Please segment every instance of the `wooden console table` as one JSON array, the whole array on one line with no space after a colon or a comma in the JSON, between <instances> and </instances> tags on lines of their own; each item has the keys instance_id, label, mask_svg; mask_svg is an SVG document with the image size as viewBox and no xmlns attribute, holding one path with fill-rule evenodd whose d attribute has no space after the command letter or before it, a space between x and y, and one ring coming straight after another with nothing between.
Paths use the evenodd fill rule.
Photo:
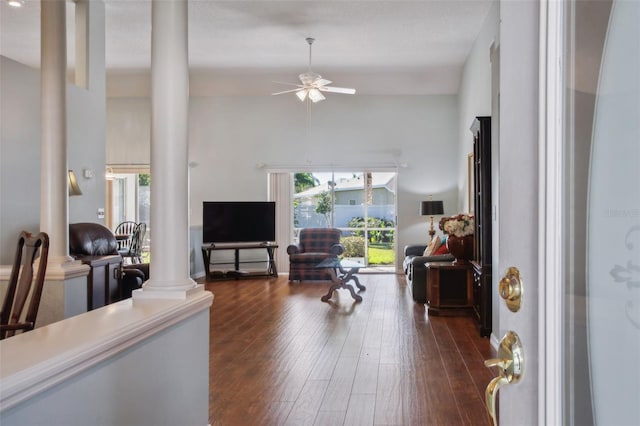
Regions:
<instances>
[{"instance_id":1,"label":"wooden console table","mask_svg":"<svg viewBox=\"0 0 640 426\"><path fill-rule=\"evenodd\" d=\"M201 247L205 271L207 279L236 278L247 276L270 276L277 277L278 275L274 257L275 250L279 246L274 243L226 243L224 244L203 244ZM211 270L211 265L217 265L228 264L231 262L211 262L211 252L221 250L234 250L234 270L225 272L219 271L215 272ZM239 254L239 250L249 250L252 249L262 249L267 250L268 260L262 260L240 261ZM240 263L264 263L267 262L267 268L265 272L250 273L240 270Z\"/></svg>"},{"instance_id":2,"label":"wooden console table","mask_svg":"<svg viewBox=\"0 0 640 426\"><path fill-rule=\"evenodd\" d=\"M427 270L427 297L428 313L434 315L461 314L459 313L471 314L473 307L473 270L472 265L454 265L450 262L430 262L425 265Z\"/></svg>"}]
</instances>

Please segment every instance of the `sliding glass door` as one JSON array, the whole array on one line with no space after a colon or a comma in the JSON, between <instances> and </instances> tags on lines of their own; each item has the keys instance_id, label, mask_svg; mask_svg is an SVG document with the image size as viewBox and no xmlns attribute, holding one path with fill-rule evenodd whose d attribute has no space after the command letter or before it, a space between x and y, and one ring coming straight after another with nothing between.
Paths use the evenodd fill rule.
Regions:
<instances>
[{"instance_id":1,"label":"sliding glass door","mask_svg":"<svg viewBox=\"0 0 640 426\"><path fill-rule=\"evenodd\" d=\"M367 267L383 271L393 272L395 263L396 209L396 173L382 172L299 172L294 174L293 215L294 234L297 238L299 229L313 227L334 227L342 230L342 243L345 247L344 257L363 263Z\"/></svg>"}]
</instances>

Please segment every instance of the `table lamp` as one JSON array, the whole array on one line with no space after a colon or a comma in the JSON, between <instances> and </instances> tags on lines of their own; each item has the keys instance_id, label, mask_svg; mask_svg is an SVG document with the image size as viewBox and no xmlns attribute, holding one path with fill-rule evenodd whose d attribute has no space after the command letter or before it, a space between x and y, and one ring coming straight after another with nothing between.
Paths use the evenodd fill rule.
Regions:
<instances>
[{"instance_id":1,"label":"table lamp","mask_svg":"<svg viewBox=\"0 0 640 426\"><path fill-rule=\"evenodd\" d=\"M434 201L431 200L427 201L422 201L420 208L420 214L424 216L426 215L430 216L430 226L429 233L431 239L436 233L434 226L433 221L433 215L442 215L444 212L443 205L443 201Z\"/></svg>"}]
</instances>

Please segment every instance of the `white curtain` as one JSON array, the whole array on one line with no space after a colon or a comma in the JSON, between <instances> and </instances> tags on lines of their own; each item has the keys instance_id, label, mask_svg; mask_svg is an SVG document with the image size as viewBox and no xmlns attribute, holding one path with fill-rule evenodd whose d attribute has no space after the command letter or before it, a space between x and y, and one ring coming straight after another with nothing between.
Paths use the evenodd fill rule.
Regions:
<instances>
[{"instance_id":1,"label":"white curtain","mask_svg":"<svg viewBox=\"0 0 640 426\"><path fill-rule=\"evenodd\" d=\"M276 266L279 273L284 273L289 271L289 260L286 251L287 246L293 242L293 235L292 222L293 224L292 202L293 184L292 173L288 172L282 172L278 173L269 173L268 181L269 183L269 201L276 201L276 240L279 246L276 251L275 258Z\"/></svg>"}]
</instances>

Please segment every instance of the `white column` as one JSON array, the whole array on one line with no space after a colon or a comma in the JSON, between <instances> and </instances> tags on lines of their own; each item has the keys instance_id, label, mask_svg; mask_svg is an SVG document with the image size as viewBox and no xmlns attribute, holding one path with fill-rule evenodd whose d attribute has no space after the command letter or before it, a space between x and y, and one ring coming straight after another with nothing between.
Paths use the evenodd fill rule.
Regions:
<instances>
[{"instance_id":1,"label":"white column","mask_svg":"<svg viewBox=\"0 0 640 426\"><path fill-rule=\"evenodd\" d=\"M68 204L67 159L66 50L66 0L41 0L41 152L40 169L40 229L51 237L45 283L37 323L37 327L63 319L86 311L88 266L82 264L68 255Z\"/></svg>"},{"instance_id":2,"label":"white column","mask_svg":"<svg viewBox=\"0 0 640 426\"><path fill-rule=\"evenodd\" d=\"M64 0L42 0L41 5L41 155L40 228L50 236L49 264L60 265L71 260L68 254L68 204L67 171L66 86L66 10Z\"/></svg>"},{"instance_id":3,"label":"white column","mask_svg":"<svg viewBox=\"0 0 640 426\"><path fill-rule=\"evenodd\" d=\"M189 257L188 138L188 113L189 91L188 62L188 0L152 0L152 41L151 64L152 89L151 104L151 166L153 199L151 204L150 225L153 235L151 246L150 280L145 283L142 290L134 292L134 299L186 297L187 293L195 289L201 291L203 286L197 286L189 275Z\"/></svg>"}]
</instances>

